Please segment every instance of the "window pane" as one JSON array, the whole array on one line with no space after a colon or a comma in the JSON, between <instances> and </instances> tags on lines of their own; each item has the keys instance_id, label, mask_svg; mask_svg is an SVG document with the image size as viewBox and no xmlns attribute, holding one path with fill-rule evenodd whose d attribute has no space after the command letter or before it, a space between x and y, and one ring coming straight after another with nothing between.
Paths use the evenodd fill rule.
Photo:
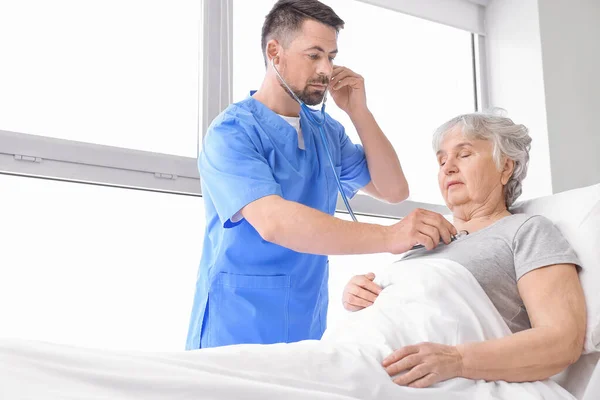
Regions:
<instances>
[{"instance_id":1,"label":"window pane","mask_svg":"<svg viewBox=\"0 0 600 400\"><path fill-rule=\"evenodd\" d=\"M0 229L0 242L2 246L2 261L0 265L0 337L16 337L100 348L157 351L184 350L204 232L203 198L0 175L3 211L2 219L4 229Z\"/></svg>"},{"instance_id":2,"label":"window pane","mask_svg":"<svg viewBox=\"0 0 600 400\"><path fill-rule=\"evenodd\" d=\"M0 37L7 39L0 41L0 111L0 129L12 131L114 146L195 157L197 153L197 140L199 109L199 58L201 22L201 0L86 0L20 0L0 2Z\"/></svg>"},{"instance_id":3,"label":"window pane","mask_svg":"<svg viewBox=\"0 0 600 400\"><path fill-rule=\"evenodd\" d=\"M446 120L461 113L474 111L474 92L470 33L360 2L344 0L325 0L346 23L338 39L339 54L334 63L351 68L365 78L368 104L379 124L396 149L411 188L411 200L443 204L437 185L437 164L431 146L432 131ZM273 5L273 1L265 0L248 2L241 0L234 0L234 98L238 100L248 95L249 90L258 88L263 78L264 68L260 46L260 36L263 19ZM358 135L346 114L337 108L330 96L327 106L328 112L342 123L353 141L358 142Z\"/></svg>"},{"instance_id":4,"label":"window pane","mask_svg":"<svg viewBox=\"0 0 600 400\"><path fill-rule=\"evenodd\" d=\"M3 209L12 211L3 215L0 241L3 245L0 267L0 317L2 321L0 337L39 340L96 348L153 351L176 351L184 349L204 234L204 206L202 198L11 176L0 174L0 191L3 195ZM334 324L345 312L340 301L344 286L353 275L379 271L400 256L387 254L330 257L329 293L330 297L328 324ZM390 225L398 221L390 219L359 216L361 222ZM348 214L338 213L337 217L350 221Z\"/></svg>"}]
</instances>

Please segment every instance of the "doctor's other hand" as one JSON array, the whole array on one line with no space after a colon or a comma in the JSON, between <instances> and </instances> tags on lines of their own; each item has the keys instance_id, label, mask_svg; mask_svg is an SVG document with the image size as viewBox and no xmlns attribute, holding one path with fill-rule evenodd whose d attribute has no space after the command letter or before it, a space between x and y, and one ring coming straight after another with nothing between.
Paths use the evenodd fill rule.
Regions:
<instances>
[{"instance_id":1,"label":"doctor's other hand","mask_svg":"<svg viewBox=\"0 0 600 400\"><path fill-rule=\"evenodd\" d=\"M364 275L356 275L348 282L344 289L342 299L344 308L349 311L357 311L363 309L372 305L375 301L382 289L380 286L373 282L375 274L371 272Z\"/></svg>"},{"instance_id":2,"label":"doctor's other hand","mask_svg":"<svg viewBox=\"0 0 600 400\"><path fill-rule=\"evenodd\" d=\"M414 345L406 346L395 351L383 360L382 365L390 377L393 377L393 382L399 385L415 388L423 388L428 387L436 383L460 376L462 375L462 356L457 347L443 344L425 342Z\"/></svg>"},{"instance_id":3,"label":"doctor's other hand","mask_svg":"<svg viewBox=\"0 0 600 400\"><path fill-rule=\"evenodd\" d=\"M360 75L345 67L334 65L329 87L329 91L337 106L349 115L366 110L366 96L364 78Z\"/></svg>"},{"instance_id":4,"label":"doctor's other hand","mask_svg":"<svg viewBox=\"0 0 600 400\"><path fill-rule=\"evenodd\" d=\"M389 252L395 254L403 253L409 250L416 245L423 245L427 250L431 250L439 245L441 241L448 245L451 241L451 236L457 234L456 228L440 214L432 211L420 209L416 209L397 223L387 227L386 246Z\"/></svg>"}]
</instances>

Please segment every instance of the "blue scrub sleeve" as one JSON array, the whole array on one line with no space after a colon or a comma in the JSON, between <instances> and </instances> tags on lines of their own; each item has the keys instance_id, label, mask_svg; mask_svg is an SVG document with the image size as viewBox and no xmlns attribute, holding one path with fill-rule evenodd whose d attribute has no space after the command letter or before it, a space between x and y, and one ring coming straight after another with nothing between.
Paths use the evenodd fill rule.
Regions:
<instances>
[{"instance_id":1,"label":"blue scrub sleeve","mask_svg":"<svg viewBox=\"0 0 600 400\"><path fill-rule=\"evenodd\" d=\"M220 220L225 228L230 228L240 224L241 220L235 223L230 220L238 211L254 201L269 195L282 195L281 187L275 180L270 166L267 161L257 149L246 132L246 128L234 119L225 119L210 127L203 143L203 148L198 160L199 170L204 187L213 202Z\"/></svg>"},{"instance_id":2,"label":"blue scrub sleeve","mask_svg":"<svg viewBox=\"0 0 600 400\"><path fill-rule=\"evenodd\" d=\"M354 144L346 134L344 128L340 125L341 170L340 177L345 194L349 198L354 197L357 192L371 181L371 177L369 172L365 153L361 144Z\"/></svg>"}]
</instances>

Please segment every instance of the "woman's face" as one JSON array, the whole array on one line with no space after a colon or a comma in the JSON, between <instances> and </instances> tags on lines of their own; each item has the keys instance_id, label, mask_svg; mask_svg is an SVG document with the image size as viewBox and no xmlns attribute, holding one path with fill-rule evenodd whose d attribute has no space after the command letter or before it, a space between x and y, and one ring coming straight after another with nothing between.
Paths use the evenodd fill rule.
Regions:
<instances>
[{"instance_id":1,"label":"woman's face","mask_svg":"<svg viewBox=\"0 0 600 400\"><path fill-rule=\"evenodd\" d=\"M472 140L466 139L461 131L463 127L459 124L446 134L437 153L437 158L439 166L438 180L440 189L447 205L451 210L456 206L479 208L486 205L492 206L504 201L503 188L512 173L513 164L511 160L505 160L502 171L498 170L493 158L493 143L486 140Z\"/></svg>"}]
</instances>

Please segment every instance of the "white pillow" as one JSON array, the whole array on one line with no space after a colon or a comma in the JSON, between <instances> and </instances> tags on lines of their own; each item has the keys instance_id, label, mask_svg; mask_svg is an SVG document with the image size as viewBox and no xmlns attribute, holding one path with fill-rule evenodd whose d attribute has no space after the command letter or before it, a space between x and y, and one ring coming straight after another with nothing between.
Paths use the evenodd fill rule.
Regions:
<instances>
[{"instance_id":1,"label":"white pillow","mask_svg":"<svg viewBox=\"0 0 600 400\"><path fill-rule=\"evenodd\" d=\"M572 246L581 261L583 269L579 275L585 296L588 314L586 336L584 347L584 354L595 352L600 352L600 183L592 186L572 190L550 196L539 198L518 203L510 210L514 213L523 213L543 215L552 221Z\"/></svg>"}]
</instances>

